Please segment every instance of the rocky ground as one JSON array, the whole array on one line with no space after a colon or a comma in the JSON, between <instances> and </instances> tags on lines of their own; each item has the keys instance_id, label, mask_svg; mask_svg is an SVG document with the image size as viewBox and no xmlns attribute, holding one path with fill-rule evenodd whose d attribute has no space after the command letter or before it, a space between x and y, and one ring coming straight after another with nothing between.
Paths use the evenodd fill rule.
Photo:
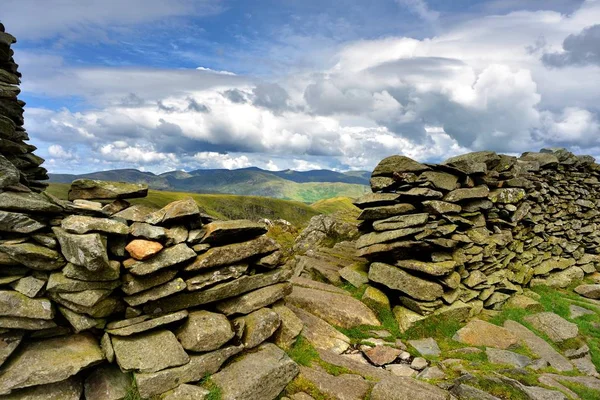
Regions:
<instances>
[{"instance_id":1,"label":"rocky ground","mask_svg":"<svg viewBox=\"0 0 600 400\"><path fill-rule=\"evenodd\" d=\"M597 369L600 364L600 273L593 274L583 283L563 289L538 286L513 297L500 311L487 310L469 321L461 323L448 316L418 322L406 331L401 331L387 299L377 288L368 285L366 261L356 256L353 242L344 241L327 248L314 242L312 248L296 258L292 292L285 300L286 306L294 312L304 325L300 336L287 350L288 355L300 366L300 373L286 388L282 396L295 400L322 399L358 400L417 399L600 399L600 381ZM333 244L324 238L320 243Z\"/></svg>"}]
</instances>

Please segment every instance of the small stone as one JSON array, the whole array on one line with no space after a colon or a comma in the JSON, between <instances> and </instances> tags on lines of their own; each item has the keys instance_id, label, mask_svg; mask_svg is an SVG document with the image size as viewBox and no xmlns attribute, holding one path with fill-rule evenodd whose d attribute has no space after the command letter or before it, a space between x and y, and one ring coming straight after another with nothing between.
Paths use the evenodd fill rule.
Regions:
<instances>
[{"instance_id":1,"label":"small stone","mask_svg":"<svg viewBox=\"0 0 600 400\"><path fill-rule=\"evenodd\" d=\"M436 366L432 366L434 367L430 367L426 368L421 372L417 375L417 379L430 380L441 380L446 378L446 374L438 367Z\"/></svg>"},{"instance_id":2,"label":"small stone","mask_svg":"<svg viewBox=\"0 0 600 400\"><path fill-rule=\"evenodd\" d=\"M373 228L377 231L382 231L393 230L412 227L415 226L424 225L428 220L429 215L426 213L419 214L411 214L391 217L386 219L377 221L373 223Z\"/></svg>"},{"instance_id":3,"label":"small stone","mask_svg":"<svg viewBox=\"0 0 600 400\"><path fill-rule=\"evenodd\" d=\"M459 213L463 209L460 205L438 200L430 200L422 202L424 210L432 214L442 215Z\"/></svg>"},{"instance_id":4,"label":"small stone","mask_svg":"<svg viewBox=\"0 0 600 400\"><path fill-rule=\"evenodd\" d=\"M229 221L214 221L204 226L205 234L199 243L207 243L213 245L232 243L246 241L261 235L267 232L266 224L254 222L247 220L233 220Z\"/></svg>"},{"instance_id":5,"label":"small stone","mask_svg":"<svg viewBox=\"0 0 600 400\"><path fill-rule=\"evenodd\" d=\"M334 398L352 400L363 400L367 394L371 387L368 381L358 375L342 374L344 375L333 376L325 372L301 366L299 378L304 381L308 381L313 386L319 388L319 392Z\"/></svg>"},{"instance_id":6,"label":"small stone","mask_svg":"<svg viewBox=\"0 0 600 400\"><path fill-rule=\"evenodd\" d=\"M427 355L434 356L438 356L442 353L435 339L431 338L427 338L420 340L409 340L408 343L412 346L422 355L427 356Z\"/></svg>"},{"instance_id":7,"label":"small stone","mask_svg":"<svg viewBox=\"0 0 600 400\"><path fill-rule=\"evenodd\" d=\"M403 351L392 347L386 346L376 346L363 352L368 359L374 364L380 366L392 363Z\"/></svg>"},{"instance_id":8,"label":"small stone","mask_svg":"<svg viewBox=\"0 0 600 400\"><path fill-rule=\"evenodd\" d=\"M156 272L164 268L171 267L189 260L196 257L196 253L184 243L171 247L163 250L157 255L146 261L139 261L129 268L130 272L135 275L148 275Z\"/></svg>"},{"instance_id":9,"label":"small stone","mask_svg":"<svg viewBox=\"0 0 600 400\"><path fill-rule=\"evenodd\" d=\"M186 220L190 221L200 217L200 211L195 201L191 197L185 199L172 202L168 204L160 210L148 215L146 218L146 222L153 224L162 224L173 223L179 221Z\"/></svg>"},{"instance_id":10,"label":"small stone","mask_svg":"<svg viewBox=\"0 0 600 400\"><path fill-rule=\"evenodd\" d=\"M437 299L442 296L443 292L442 286L436 283L424 280L415 276L411 275L397 267L382 263L372 263L369 272L369 280L380 283L394 290L399 290L416 299L426 301L432 301Z\"/></svg>"},{"instance_id":11,"label":"small stone","mask_svg":"<svg viewBox=\"0 0 600 400\"><path fill-rule=\"evenodd\" d=\"M555 342L560 342L577 337L579 333L577 325L566 320L554 313L548 312L543 312L534 315L526 316L525 321L531 324L535 328L546 334L549 338Z\"/></svg>"},{"instance_id":12,"label":"small stone","mask_svg":"<svg viewBox=\"0 0 600 400\"><path fill-rule=\"evenodd\" d=\"M576 349L570 349L565 351L564 353L567 358L572 359L580 358L584 357L589 354L590 350L588 345L586 344L585 344L580 347Z\"/></svg>"},{"instance_id":13,"label":"small stone","mask_svg":"<svg viewBox=\"0 0 600 400\"><path fill-rule=\"evenodd\" d=\"M75 312L67 308L58 306L60 312L70 324L75 332L77 333L95 328L99 323L92 317Z\"/></svg>"},{"instance_id":14,"label":"small stone","mask_svg":"<svg viewBox=\"0 0 600 400\"><path fill-rule=\"evenodd\" d=\"M163 248L162 244L158 242L146 240L139 239L135 239L128 244L125 248L132 258L141 261L148 259L160 252Z\"/></svg>"},{"instance_id":15,"label":"small stone","mask_svg":"<svg viewBox=\"0 0 600 400\"><path fill-rule=\"evenodd\" d=\"M166 283L162 285L154 287L143 292L124 297L123 300L130 306L134 307L169 296L182 291L186 289L186 285L182 278L177 278L172 281Z\"/></svg>"},{"instance_id":16,"label":"small stone","mask_svg":"<svg viewBox=\"0 0 600 400\"><path fill-rule=\"evenodd\" d=\"M361 297L362 302L366 304L373 309L390 309L390 302L388 298L383 291L369 285L364 292L362 298Z\"/></svg>"},{"instance_id":17,"label":"small stone","mask_svg":"<svg viewBox=\"0 0 600 400\"><path fill-rule=\"evenodd\" d=\"M420 371L424 369L428 366L428 361L425 359L421 357L415 357L412 362L411 361L410 367L418 371Z\"/></svg>"},{"instance_id":18,"label":"small stone","mask_svg":"<svg viewBox=\"0 0 600 400\"><path fill-rule=\"evenodd\" d=\"M265 236L245 242L232 244L220 247L212 248L202 254L198 255L195 261L185 268L186 271L192 271L240 263L250 258L254 257L263 256L274 252L280 248L274 240Z\"/></svg>"},{"instance_id":19,"label":"small stone","mask_svg":"<svg viewBox=\"0 0 600 400\"><path fill-rule=\"evenodd\" d=\"M368 283L368 270L367 265L363 264L353 264L353 265L345 267L338 271L341 278L348 282L357 288L363 285Z\"/></svg>"},{"instance_id":20,"label":"small stone","mask_svg":"<svg viewBox=\"0 0 600 400\"><path fill-rule=\"evenodd\" d=\"M586 308L575 305L570 305L569 307L570 313L570 317L573 319L578 318L585 315L591 315L595 314L594 312Z\"/></svg>"},{"instance_id":21,"label":"small stone","mask_svg":"<svg viewBox=\"0 0 600 400\"><path fill-rule=\"evenodd\" d=\"M281 322L280 326L274 335L273 340L276 345L285 349L291 347L304 328L304 324L301 319L298 318L294 312L280 302L278 302L270 308L279 315Z\"/></svg>"},{"instance_id":22,"label":"small stone","mask_svg":"<svg viewBox=\"0 0 600 400\"><path fill-rule=\"evenodd\" d=\"M472 188L465 188L457 189L445 195L443 199L444 201L453 203L468 200L487 198L489 194L489 190L487 186L482 185Z\"/></svg>"},{"instance_id":23,"label":"small stone","mask_svg":"<svg viewBox=\"0 0 600 400\"><path fill-rule=\"evenodd\" d=\"M507 307L522 309L532 312L540 312L544 310L543 306L537 301L527 296L523 295L514 295L506 303Z\"/></svg>"},{"instance_id":24,"label":"small stone","mask_svg":"<svg viewBox=\"0 0 600 400\"><path fill-rule=\"evenodd\" d=\"M70 302L86 307L92 307L102 300L109 296L112 292L111 290L96 289L92 290L86 290L81 292L59 293L58 296Z\"/></svg>"},{"instance_id":25,"label":"small stone","mask_svg":"<svg viewBox=\"0 0 600 400\"><path fill-rule=\"evenodd\" d=\"M117 362L120 368L125 371L156 372L171 367L179 366L189 362L189 358L171 331L161 330L127 337L120 337L116 336L112 338L112 342L116 357Z\"/></svg>"},{"instance_id":26,"label":"small stone","mask_svg":"<svg viewBox=\"0 0 600 400\"><path fill-rule=\"evenodd\" d=\"M149 240L165 240L167 237L167 232L165 228L160 227L145 223L138 222L134 222L129 228L131 236L133 236L137 238L141 238Z\"/></svg>"},{"instance_id":27,"label":"small stone","mask_svg":"<svg viewBox=\"0 0 600 400\"><path fill-rule=\"evenodd\" d=\"M46 299L32 299L16 291L0 290L0 316L14 317L51 320L54 316L54 309L51 302Z\"/></svg>"},{"instance_id":28,"label":"small stone","mask_svg":"<svg viewBox=\"0 0 600 400\"><path fill-rule=\"evenodd\" d=\"M114 281L119 279L120 275L120 270L121 264L117 261L109 261L109 268L96 271L91 271L84 267L69 263L64 268L62 272L65 277L85 281Z\"/></svg>"},{"instance_id":29,"label":"small stone","mask_svg":"<svg viewBox=\"0 0 600 400\"><path fill-rule=\"evenodd\" d=\"M207 398L210 393L209 391L199 386L186 384L182 384L175 389L166 393L161 396L161 400L203 400Z\"/></svg>"},{"instance_id":30,"label":"small stone","mask_svg":"<svg viewBox=\"0 0 600 400\"><path fill-rule=\"evenodd\" d=\"M504 204L512 204L517 203L524 199L526 195L525 190L521 188L503 188L499 189L495 189L489 193L488 197L493 203Z\"/></svg>"},{"instance_id":31,"label":"small stone","mask_svg":"<svg viewBox=\"0 0 600 400\"><path fill-rule=\"evenodd\" d=\"M583 285L579 285L574 289L576 293L580 294L581 296L593 299L600 299L600 284L587 284Z\"/></svg>"},{"instance_id":32,"label":"small stone","mask_svg":"<svg viewBox=\"0 0 600 400\"><path fill-rule=\"evenodd\" d=\"M123 275L121 290L128 295L132 295L166 283L172 280L176 276L177 272L176 270L168 270L162 270L146 276L136 276L129 274Z\"/></svg>"},{"instance_id":33,"label":"small stone","mask_svg":"<svg viewBox=\"0 0 600 400\"><path fill-rule=\"evenodd\" d=\"M236 279L240 277L248 270L249 266L248 264L242 264L238 265L233 265L205 271L198 274L186 280L186 283L188 290L192 291L201 289L215 284L221 282Z\"/></svg>"},{"instance_id":34,"label":"small stone","mask_svg":"<svg viewBox=\"0 0 600 400\"><path fill-rule=\"evenodd\" d=\"M206 311L195 311L190 313L188 318L183 326L177 332L177 337L186 350L201 352L216 350L233 338L234 333L230 323L226 317L222 314L214 313Z\"/></svg>"},{"instance_id":35,"label":"small stone","mask_svg":"<svg viewBox=\"0 0 600 400\"><path fill-rule=\"evenodd\" d=\"M302 330L302 336L312 344L315 348L327 350L339 355L344 352L349 348L351 340L347 336L343 334L323 320L303 310L290 305L287 305L302 322L304 326Z\"/></svg>"},{"instance_id":36,"label":"small stone","mask_svg":"<svg viewBox=\"0 0 600 400\"><path fill-rule=\"evenodd\" d=\"M36 278L32 276L28 276L20 279L10 285L16 291L26 296L31 298L35 298L41 291L45 285L46 281Z\"/></svg>"},{"instance_id":37,"label":"small stone","mask_svg":"<svg viewBox=\"0 0 600 400\"><path fill-rule=\"evenodd\" d=\"M397 376L408 377L414 377L417 375L417 371L411 368L409 365L405 364L389 364L385 366L386 370L390 371L393 375Z\"/></svg>"},{"instance_id":38,"label":"small stone","mask_svg":"<svg viewBox=\"0 0 600 400\"><path fill-rule=\"evenodd\" d=\"M361 213L357 218L360 221L366 220L367 221L374 220L378 220L387 218L412 212L416 208L411 204L405 203L402 203L389 206L384 206L368 208L364 209Z\"/></svg>"}]
</instances>

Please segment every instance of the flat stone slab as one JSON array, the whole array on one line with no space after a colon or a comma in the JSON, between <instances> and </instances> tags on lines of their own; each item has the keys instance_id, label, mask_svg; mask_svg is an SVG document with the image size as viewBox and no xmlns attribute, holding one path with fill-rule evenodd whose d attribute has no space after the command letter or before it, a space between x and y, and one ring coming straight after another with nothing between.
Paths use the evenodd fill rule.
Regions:
<instances>
[{"instance_id":1,"label":"flat stone slab","mask_svg":"<svg viewBox=\"0 0 600 400\"><path fill-rule=\"evenodd\" d=\"M53 230L59 242L62 253L68 261L76 265L82 266L91 271L96 271L110 268L107 251L106 243L106 239L97 233L92 233L81 235L67 233L65 230L55 227Z\"/></svg>"},{"instance_id":2,"label":"flat stone slab","mask_svg":"<svg viewBox=\"0 0 600 400\"><path fill-rule=\"evenodd\" d=\"M586 285L580 285L575 288L574 291L584 297L592 299L600 299L600 284L588 284Z\"/></svg>"},{"instance_id":3,"label":"flat stone slab","mask_svg":"<svg viewBox=\"0 0 600 400\"><path fill-rule=\"evenodd\" d=\"M265 236L261 236L257 238L246 242L232 244L220 247L211 248L197 257L195 261L185 268L186 271L192 271L234 264L238 264L250 258L267 255L276 251L280 248L274 240Z\"/></svg>"},{"instance_id":4,"label":"flat stone slab","mask_svg":"<svg viewBox=\"0 0 600 400\"><path fill-rule=\"evenodd\" d=\"M188 290L192 291L201 289L225 281L229 281L240 277L248 270L249 266L248 264L241 264L237 265L232 265L211 270L201 271L196 275L191 278L185 280Z\"/></svg>"},{"instance_id":5,"label":"flat stone slab","mask_svg":"<svg viewBox=\"0 0 600 400\"><path fill-rule=\"evenodd\" d=\"M39 222L31 218L27 214L3 211L0 210L0 231L7 232L25 234L30 234L45 227L45 224Z\"/></svg>"},{"instance_id":6,"label":"flat stone slab","mask_svg":"<svg viewBox=\"0 0 600 400\"><path fill-rule=\"evenodd\" d=\"M146 197L148 192L148 186L145 184L136 184L121 182L115 182L85 179L78 179L72 182L68 195L69 202L78 199L121 199Z\"/></svg>"},{"instance_id":7,"label":"flat stone slab","mask_svg":"<svg viewBox=\"0 0 600 400\"><path fill-rule=\"evenodd\" d=\"M61 227L67 232L75 234L83 234L91 232L99 232L118 235L127 235L129 232L129 227L125 224L114 219L102 218L78 215L71 215L62 220Z\"/></svg>"},{"instance_id":8,"label":"flat stone slab","mask_svg":"<svg viewBox=\"0 0 600 400\"><path fill-rule=\"evenodd\" d=\"M383 345L379 345L374 347L367 350L363 351L364 355L374 364L380 366L388 364L393 363L402 352L402 350L398 349L388 346Z\"/></svg>"},{"instance_id":9,"label":"flat stone slab","mask_svg":"<svg viewBox=\"0 0 600 400\"><path fill-rule=\"evenodd\" d=\"M496 349L487 347L486 350L487 357L489 362L495 364L505 364L513 366L517 368L523 368L532 363L532 361L529 357L506 350Z\"/></svg>"},{"instance_id":10,"label":"flat stone slab","mask_svg":"<svg viewBox=\"0 0 600 400\"><path fill-rule=\"evenodd\" d=\"M247 349L253 348L261 344L273 335L279 327L281 323L279 315L273 311L267 308L263 308L247 315L234 320L234 324L239 327L243 327L243 332L241 336L241 341Z\"/></svg>"},{"instance_id":11,"label":"flat stone slab","mask_svg":"<svg viewBox=\"0 0 600 400\"><path fill-rule=\"evenodd\" d=\"M345 374L337 376L333 376L324 372L301 366L300 369L300 378L305 379L317 388L322 393L333 398L343 400L363 400L367 394L371 387L371 383L358 375L353 375Z\"/></svg>"},{"instance_id":12,"label":"flat stone slab","mask_svg":"<svg viewBox=\"0 0 600 400\"><path fill-rule=\"evenodd\" d=\"M179 366L189 362L189 357L184 350L173 333L166 330L162 330L126 337L112 337L112 342L117 362L121 369L126 371L155 372L171 367Z\"/></svg>"},{"instance_id":13,"label":"flat stone slab","mask_svg":"<svg viewBox=\"0 0 600 400\"><path fill-rule=\"evenodd\" d=\"M566 320L555 313L545 312L536 314L525 317L525 321L531 324L536 329L546 334L549 338L555 342L560 342L577 337L579 333L577 325Z\"/></svg>"},{"instance_id":14,"label":"flat stone slab","mask_svg":"<svg viewBox=\"0 0 600 400\"><path fill-rule=\"evenodd\" d=\"M11 390L63 381L76 374L83 369L99 363L105 358L94 336L84 334L80 334L24 343L3 367L3 372L0 376L0 394L8 394Z\"/></svg>"},{"instance_id":15,"label":"flat stone slab","mask_svg":"<svg viewBox=\"0 0 600 400\"><path fill-rule=\"evenodd\" d=\"M559 371L564 372L573 370L573 366L568 359L559 353L549 344L524 326L512 320L509 320L504 322L504 327L514 334L535 354L542 359L546 360L552 367Z\"/></svg>"},{"instance_id":16,"label":"flat stone slab","mask_svg":"<svg viewBox=\"0 0 600 400\"><path fill-rule=\"evenodd\" d=\"M170 368L154 373L135 373L135 379L139 393L142 398L149 398L173 389L182 384L190 382L198 382L207 375L216 373L229 358L239 353L243 350L243 346L230 346L208 353L200 355L191 355L189 363L178 367Z\"/></svg>"},{"instance_id":17,"label":"flat stone slab","mask_svg":"<svg viewBox=\"0 0 600 400\"><path fill-rule=\"evenodd\" d=\"M257 351L246 355L233 362L212 377L212 381L222 390L222 400L256 399L267 400L274 400L283 390L299 373L299 367L283 351L273 344L268 343L259 347Z\"/></svg>"},{"instance_id":18,"label":"flat stone slab","mask_svg":"<svg viewBox=\"0 0 600 400\"><path fill-rule=\"evenodd\" d=\"M436 283L426 280L420 278L410 274L398 267L387 264L377 262L370 265L369 279L375 282L380 283L394 290L399 290L417 300L432 301L440 298L443 294L443 290L442 286Z\"/></svg>"},{"instance_id":19,"label":"flat stone slab","mask_svg":"<svg viewBox=\"0 0 600 400\"><path fill-rule=\"evenodd\" d=\"M114 364L112 365L106 365L95 369L88 377L85 381L85 400L117 400L126 398L128 392L132 384L129 374L124 373Z\"/></svg>"},{"instance_id":20,"label":"flat stone slab","mask_svg":"<svg viewBox=\"0 0 600 400\"><path fill-rule=\"evenodd\" d=\"M341 354L349 348L351 340L345 335L340 332L325 321L303 310L290 305L287 305L301 321L304 325L302 332L302 336L304 337L316 348L330 351L336 354Z\"/></svg>"},{"instance_id":21,"label":"flat stone slab","mask_svg":"<svg viewBox=\"0 0 600 400\"><path fill-rule=\"evenodd\" d=\"M230 221L214 221L204 226L205 233L200 242L214 245L219 244L239 242L251 239L267 232L267 228L265 224L246 220L232 220Z\"/></svg>"},{"instance_id":22,"label":"flat stone slab","mask_svg":"<svg viewBox=\"0 0 600 400\"><path fill-rule=\"evenodd\" d=\"M403 400L407 399L414 400L448 400L450 397L449 393L433 385L407 377L393 377L381 381L374 386L370 398L372 400Z\"/></svg>"},{"instance_id":23,"label":"flat stone slab","mask_svg":"<svg viewBox=\"0 0 600 400\"><path fill-rule=\"evenodd\" d=\"M438 356L442 353L435 339L431 338L427 338L420 340L409 340L408 343L416 349L421 355L425 355Z\"/></svg>"},{"instance_id":24,"label":"flat stone slab","mask_svg":"<svg viewBox=\"0 0 600 400\"><path fill-rule=\"evenodd\" d=\"M119 336L131 336L131 335L147 331L165 325L185 319L188 315L188 312L184 310L179 312L165 315L147 320L120 328L111 329L107 329L106 332L112 335Z\"/></svg>"},{"instance_id":25,"label":"flat stone slab","mask_svg":"<svg viewBox=\"0 0 600 400\"><path fill-rule=\"evenodd\" d=\"M287 303L303 309L323 319L331 324L346 328L352 328L361 325L367 325L380 326L381 324L372 310L368 308L365 304L351 297L330 292L295 286L292 292L286 299Z\"/></svg>"},{"instance_id":26,"label":"flat stone slab","mask_svg":"<svg viewBox=\"0 0 600 400\"><path fill-rule=\"evenodd\" d=\"M81 380L75 377L55 383L37 386L13 391L11 394L2 396L1 400L80 400L82 395L83 387Z\"/></svg>"},{"instance_id":27,"label":"flat stone slab","mask_svg":"<svg viewBox=\"0 0 600 400\"><path fill-rule=\"evenodd\" d=\"M22 331L7 331L7 332L0 334L0 367L16 349L22 341L24 334Z\"/></svg>"},{"instance_id":28,"label":"flat stone slab","mask_svg":"<svg viewBox=\"0 0 600 400\"><path fill-rule=\"evenodd\" d=\"M226 300L217 304L216 309L226 315L241 314L248 314L259 309L270 305L288 295L292 292L292 284L286 282L273 285L262 288L256 290L231 299Z\"/></svg>"},{"instance_id":29,"label":"flat stone slab","mask_svg":"<svg viewBox=\"0 0 600 400\"><path fill-rule=\"evenodd\" d=\"M177 278L172 281L166 283L162 285L151 288L146 291L129 296L124 297L123 300L132 307L139 306L143 304L163 298L182 291L186 289L186 285L182 278Z\"/></svg>"},{"instance_id":30,"label":"flat stone slab","mask_svg":"<svg viewBox=\"0 0 600 400\"><path fill-rule=\"evenodd\" d=\"M182 384L175 389L166 393L161 396L161 400L203 400L207 398L210 393L209 391L199 386L187 384Z\"/></svg>"},{"instance_id":31,"label":"flat stone slab","mask_svg":"<svg viewBox=\"0 0 600 400\"><path fill-rule=\"evenodd\" d=\"M165 249L155 256L145 261L140 261L131 266L129 270L132 274L140 276L152 274L162 269L170 267L192 259L196 257L196 253L185 244L181 243L172 247Z\"/></svg>"},{"instance_id":32,"label":"flat stone slab","mask_svg":"<svg viewBox=\"0 0 600 400\"><path fill-rule=\"evenodd\" d=\"M506 349L517 346L520 340L516 335L507 329L498 326L478 319L474 319L458 331L453 338L453 340L473 346L481 346L492 347L502 349Z\"/></svg>"},{"instance_id":33,"label":"flat stone slab","mask_svg":"<svg viewBox=\"0 0 600 400\"><path fill-rule=\"evenodd\" d=\"M41 213L59 213L63 211L62 207L49 201L44 195L32 192L28 193L22 193L7 191L0 194L0 209L10 211L18 211L30 213L32 212Z\"/></svg>"},{"instance_id":34,"label":"flat stone slab","mask_svg":"<svg viewBox=\"0 0 600 400\"><path fill-rule=\"evenodd\" d=\"M66 261L61 254L56 251L43 246L31 243L20 243L18 244L8 244L0 245L0 252L4 253L9 256L11 260L34 270L45 271L52 271L62 268L66 263Z\"/></svg>"},{"instance_id":35,"label":"flat stone slab","mask_svg":"<svg viewBox=\"0 0 600 400\"><path fill-rule=\"evenodd\" d=\"M591 315L595 314L595 312L590 310L590 309L582 307L575 305L570 305L569 309L570 311L570 317L574 319L574 318L578 318L585 315Z\"/></svg>"},{"instance_id":36,"label":"flat stone slab","mask_svg":"<svg viewBox=\"0 0 600 400\"><path fill-rule=\"evenodd\" d=\"M51 320L54 316L54 308L49 300L41 298L37 299L30 298L16 291L0 290L0 316L18 317L25 318L40 319Z\"/></svg>"}]
</instances>

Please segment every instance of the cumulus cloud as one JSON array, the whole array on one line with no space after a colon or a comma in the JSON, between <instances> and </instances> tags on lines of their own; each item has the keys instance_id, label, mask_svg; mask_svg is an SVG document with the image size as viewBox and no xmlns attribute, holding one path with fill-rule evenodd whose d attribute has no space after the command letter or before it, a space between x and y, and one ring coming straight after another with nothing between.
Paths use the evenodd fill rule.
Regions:
<instances>
[{"instance_id":1,"label":"cumulus cloud","mask_svg":"<svg viewBox=\"0 0 600 400\"><path fill-rule=\"evenodd\" d=\"M570 34L564 41L562 47L562 52L544 54L542 59L545 64L552 67L563 67L571 65L596 65L600 66L600 23L592 26L587 27L577 34Z\"/></svg>"}]
</instances>

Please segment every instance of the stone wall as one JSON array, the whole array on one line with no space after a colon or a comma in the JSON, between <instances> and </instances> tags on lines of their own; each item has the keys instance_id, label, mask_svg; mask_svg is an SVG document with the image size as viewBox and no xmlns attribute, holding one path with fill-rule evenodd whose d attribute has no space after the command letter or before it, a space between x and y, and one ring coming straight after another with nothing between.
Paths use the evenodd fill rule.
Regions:
<instances>
[{"instance_id":1,"label":"stone wall","mask_svg":"<svg viewBox=\"0 0 600 400\"><path fill-rule=\"evenodd\" d=\"M284 267L284 259L277 243L268 237L265 224L248 221L216 221L202 212L192 198L174 202L159 210L129 203L126 199L144 197L149 189L144 185L84 180L73 181L67 202L40 191L45 186L36 180L46 178L46 171L39 166L43 160L32 154L35 148L24 143L28 136L23 129L23 103L17 100L19 77L10 46L15 41L0 24L0 399L114 400L134 397L130 389L136 386L142 398L203 398L208 393L203 387L183 384L200 381L209 374L226 398L255 398L257 390L263 398L275 398L298 372L298 367L279 347L289 346L302 329L302 323L281 301L291 290L291 270ZM251 377L239 373L251 369ZM225 365L235 354L236 362Z\"/></svg>"},{"instance_id":2,"label":"stone wall","mask_svg":"<svg viewBox=\"0 0 600 400\"><path fill-rule=\"evenodd\" d=\"M394 311L402 329L406 329L415 322L433 314L464 318L479 313L483 308L498 309L516 293L520 293L528 286L543 284L558 287L565 287L583 279L584 275L600 269L600 167L591 156L576 156L563 149L545 149L538 153L525 153L519 158L488 152L479 152L451 158L438 165L422 164L403 156L392 156L381 161L372 174L371 183L373 193L358 200L355 204L363 210L360 216L363 235L357 242L358 254L370 260L368 279L375 289L381 289L395 306Z\"/></svg>"},{"instance_id":3,"label":"stone wall","mask_svg":"<svg viewBox=\"0 0 600 400\"><path fill-rule=\"evenodd\" d=\"M17 41L13 36L5 32L4 26L0 23L0 189L10 187L14 190L22 191L26 187L37 192L42 191L47 185L38 181L48 179L47 172L41 165L44 160L33 153L37 147L26 143L29 138L27 132L23 129L24 121L23 115L25 103L17 98L20 92L19 86L21 75L18 71L18 67L13 58L14 52L10 46Z\"/></svg>"}]
</instances>

